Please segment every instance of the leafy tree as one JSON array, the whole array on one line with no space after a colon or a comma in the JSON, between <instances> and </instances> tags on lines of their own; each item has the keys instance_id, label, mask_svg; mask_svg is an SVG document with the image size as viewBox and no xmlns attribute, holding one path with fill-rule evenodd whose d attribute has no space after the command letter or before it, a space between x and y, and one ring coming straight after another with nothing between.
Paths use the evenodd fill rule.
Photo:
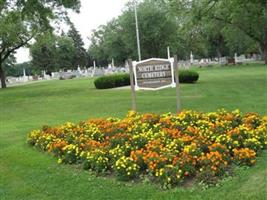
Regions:
<instances>
[{"instance_id":1,"label":"leafy tree","mask_svg":"<svg viewBox=\"0 0 267 200\"><path fill-rule=\"evenodd\" d=\"M119 24L117 19L114 19L109 22L105 25L100 26L97 30L94 31L91 40L91 44L89 50L89 52L93 59L96 60L99 65L106 65L114 59L118 64L124 63L124 62L127 58L127 51L125 42L123 39L123 33L121 25Z\"/></svg>"},{"instance_id":2,"label":"leafy tree","mask_svg":"<svg viewBox=\"0 0 267 200\"><path fill-rule=\"evenodd\" d=\"M57 38L57 46L55 50L56 52L56 65L61 69L77 69L75 65L76 63L76 49L74 43L74 41L70 38L66 36L62 36Z\"/></svg>"},{"instance_id":3,"label":"leafy tree","mask_svg":"<svg viewBox=\"0 0 267 200\"><path fill-rule=\"evenodd\" d=\"M62 19L66 16L65 8L71 8L78 12L80 5L80 1L78 0L32 0L24 1L26 0L0 0L0 64L0 76L2 89L6 87L5 73L3 68L3 64L9 56L15 53L15 51L21 47L26 46L32 38L35 38L38 34L52 28L50 25L51 20Z\"/></svg>"},{"instance_id":4,"label":"leafy tree","mask_svg":"<svg viewBox=\"0 0 267 200\"><path fill-rule=\"evenodd\" d=\"M75 64L77 64L76 55L76 48L73 40L69 37L64 35L60 36L55 36L50 33L43 35L37 39L35 43L30 47L30 53L32 58L31 65L35 68L49 72L56 71L60 69L75 69L77 68Z\"/></svg>"},{"instance_id":5,"label":"leafy tree","mask_svg":"<svg viewBox=\"0 0 267 200\"><path fill-rule=\"evenodd\" d=\"M55 71L57 68L57 63L56 58L57 60L56 44L56 40L55 36L51 33L47 33L43 35L42 35L38 38L37 38L35 43L34 44L30 46L30 54L32 58L31 63L32 66L41 70L50 71Z\"/></svg>"},{"instance_id":6,"label":"leafy tree","mask_svg":"<svg viewBox=\"0 0 267 200\"><path fill-rule=\"evenodd\" d=\"M231 55L234 55L235 53L240 54L249 54L261 51L257 42L247 35L236 28L230 27L226 27L223 29L223 33L225 38L225 42L229 52L227 52Z\"/></svg>"},{"instance_id":7,"label":"leafy tree","mask_svg":"<svg viewBox=\"0 0 267 200\"><path fill-rule=\"evenodd\" d=\"M208 7L213 7L209 13L208 12L208 17L213 20L222 22L231 27L237 29L242 33L248 36L256 42L257 42L261 50L265 62L267 65L267 1L263 0L237 0L233 1L227 0L228 1L223 0L217 1L219 0L214 0L209 2Z\"/></svg>"},{"instance_id":8,"label":"leafy tree","mask_svg":"<svg viewBox=\"0 0 267 200\"><path fill-rule=\"evenodd\" d=\"M249 49L249 46L255 48L255 43L258 45L262 54L266 64L267 64L267 1L265 0L169 0L171 5L177 8L186 7L191 12L187 12L187 15L191 16L196 19L200 23L206 23L214 25L221 24L219 29L222 35L225 41L229 41L227 45L231 48L235 47L238 50L243 49ZM210 33L211 34L216 33L219 28L215 26ZM242 41L240 42L241 37Z\"/></svg>"},{"instance_id":9,"label":"leafy tree","mask_svg":"<svg viewBox=\"0 0 267 200\"><path fill-rule=\"evenodd\" d=\"M16 77L23 76L23 71L25 68L26 75L30 75L41 74L41 71L37 69L32 67L30 62L23 62L23 63L8 65L10 66L4 66L5 71L8 77L9 76Z\"/></svg>"},{"instance_id":10,"label":"leafy tree","mask_svg":"<svg viewBox=\"0 0 267 200\"><path fill-rule=\"evenodd\" d=\"M7 72L5 73L9 76L15 74L17 75L18 74L16 68L15 70L15 65L16 59L14 55L11 55L4 61L3 65L3 69Z\"/></svg>"},{"instance_id":11,"label":"leafy tree","mask_svg":"<svg viewBox=\"0 0 267 200\"><path fill-rule=\"evenodd\" d=\"M130 58L137 59L136 35L134 9L134 2L129 2L126 6L122 15L103 25L93 32L91 39L91 45L89 49L90 55L100 63L105 63L113 58L120 64L124 64L126 58ZM170 45L172 49L176 49L177 41L175 36L177 32L177 24L174 18L169 15L167 6L165 6L159 1L146 0L137 5L137 9L139 21L140 37L141 51L143 59L153 57L167 57L166 47Z\"/></svg>"}]
</instances>

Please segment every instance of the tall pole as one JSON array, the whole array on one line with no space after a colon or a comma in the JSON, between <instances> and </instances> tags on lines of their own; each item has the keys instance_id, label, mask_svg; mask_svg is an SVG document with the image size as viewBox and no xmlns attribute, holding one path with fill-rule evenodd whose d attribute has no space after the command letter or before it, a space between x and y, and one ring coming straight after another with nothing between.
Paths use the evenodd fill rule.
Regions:
<instances>
[{"instance_id":1,"label":"tall pole","mask_svg":"<svg viewBox=\"0 0 267 200\"><path fill-rule=\"evenodd\" d=\"M193 65L194 59L192 51L191 50L190 57L190 64Z\"/></svg>"},{"instance_id":2,"label":"tall pole","mask_svg":"<svg viewBox=\"0 0 267 200\"><path fill-rule=\"evenodd\" d=\"M135 13L135 17L136 31L137 44L138 52L138 56L140 62L141 60L141 54L140 45L139 30L138 22L137 11L137 5L136 7L137 2L135 1L134 5Z\"/></svg>"},{"instance_id":3,"label":"tall pole","mask_svg":"<svg viewBox=\"0 0 267 200\"><path fill-rule=\"evenodd\" d=\"M96 69L96 63L94 59L93 64L93 71L91 75L91 77L94 77Z\"/></svg>"}]
</instances>

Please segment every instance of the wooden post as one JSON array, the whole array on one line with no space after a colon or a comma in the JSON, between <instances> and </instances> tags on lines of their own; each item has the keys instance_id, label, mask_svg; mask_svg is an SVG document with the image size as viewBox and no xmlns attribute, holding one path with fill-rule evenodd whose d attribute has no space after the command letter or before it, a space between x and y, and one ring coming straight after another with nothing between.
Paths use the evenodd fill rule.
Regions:
<instances>
[{"instance_id":1,"label":"wooden post","mask_svg":"<svg viewBox=\"0 0 267 200\"><path fill-rule=\"evenodd\" d=\"M179 68L177 59L177 55L175 55L174 58L174 71L175 75L176 87L176 106L177 104L176 109L177 113L181 112L180 94L179 81Z\"/></svg>"},{"instance_id":2,"label":"wooden post","mask_svg":"<svg viewBox=\"0 0 267 200\"><path fill-rule=\"evenodd\" d=\"M136 111L136 96L134 82L134 75L133 68L132 59L129 59L128 61L130 76L131 91L132 103L132 110L135 111Z\"/></svg>"}]
</instances>

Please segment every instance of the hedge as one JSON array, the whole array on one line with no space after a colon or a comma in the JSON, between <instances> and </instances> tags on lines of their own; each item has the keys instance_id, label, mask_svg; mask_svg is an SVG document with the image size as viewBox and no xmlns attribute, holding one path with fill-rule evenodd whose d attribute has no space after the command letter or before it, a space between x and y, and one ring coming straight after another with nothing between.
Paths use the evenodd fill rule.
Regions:
<instances>
[{"instance_id":1,"label":"hedge","mask_svg":"<svg viewBox=\"0 0 267 200\"><path fill-rule=\"evenodd\" d=\"M109 75L97 78L94 82L96 88L99 89L105 89L118 87L130 85L130 79L129 74L112 74L114 75ZM199 78L199 74L198 73L194 71L184 70L180 70L179 73L179 82L182 83L193 83L197 82Z\"/></svg>"},{"instance_id":2,"label":"hedge","mask_svg":"<svg viewBox=\"0 0 267 200\"><path fill-rule=\"evenodd\" d=\"M112 74L114 75L110 75L97 78L94 82L96 88L99 89L105 89L118 87L130 85L130 78L129 74Z\"/></svg>"},{"instance_id":3,"label":"hedge","mask_svg":"<svg viewBox=\"0 0 267 200\"><path fill-rule=\"evenodd\" d=\"M182 83L193 83L197 82L199 78L199 74L197 72L188 70L180 70L179 73L179 82Z\"/></svg>"}]
</instances>

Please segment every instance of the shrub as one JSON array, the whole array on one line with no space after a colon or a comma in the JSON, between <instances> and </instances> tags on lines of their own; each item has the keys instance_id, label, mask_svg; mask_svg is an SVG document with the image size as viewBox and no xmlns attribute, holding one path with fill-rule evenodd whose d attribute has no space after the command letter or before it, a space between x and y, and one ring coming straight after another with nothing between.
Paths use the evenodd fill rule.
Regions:
<instances>
[{"instance_id":1,"label":"shrub","mask_svg":"<svg viewBox=\"0 0 267 200\"><path fill-rule=\"evenodd\" d=\"M99 89L105 89L118 87L130 85L130 78L129 74L112 74L114 75L110 75L97 78L94 82L96 88Z\"/></svg>"},{"instance_id":2,"label":"shrub","mask_svg":"<svg viewBox=\"0 0 267 200\"><path fill-rule=\"evenodd\" d=\"M199 78L199 74L198 73L194 71L184 70L180 70L179 73L179 82L182 83L193 83L197 82Z\"/></svg>"}]
</instances>

